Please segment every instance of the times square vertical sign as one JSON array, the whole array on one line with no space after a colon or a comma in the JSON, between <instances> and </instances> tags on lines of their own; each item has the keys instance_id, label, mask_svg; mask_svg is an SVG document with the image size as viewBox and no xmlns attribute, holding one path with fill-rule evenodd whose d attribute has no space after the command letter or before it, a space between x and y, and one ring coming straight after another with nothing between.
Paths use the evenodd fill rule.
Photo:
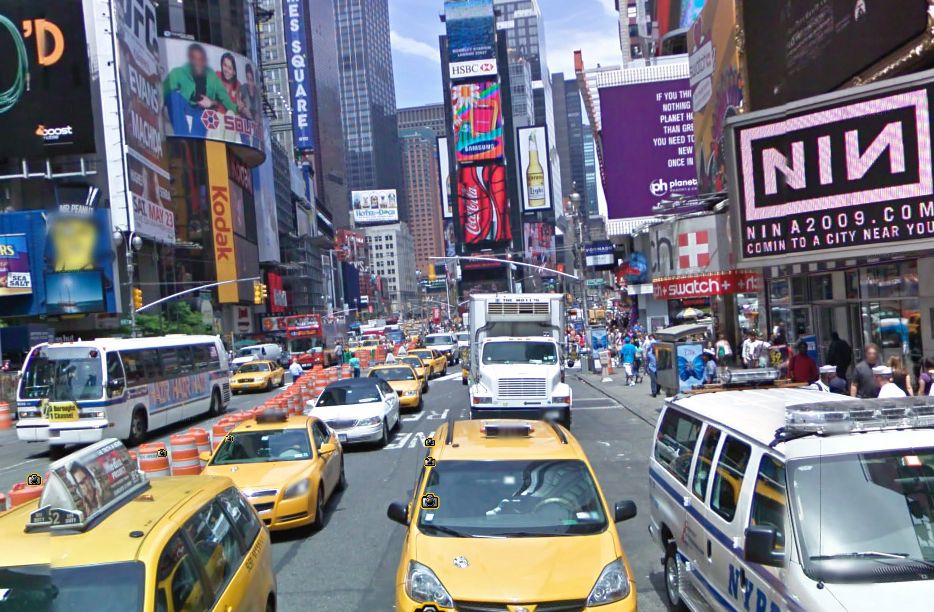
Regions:
<instances>
[{"instance_id":1,"label":"times square vertical sign","mask_svg":"<svg viewBox=\"0 0 934 612\"><path fill-rule=\"evenodd\" d=\"M294 148L300 152L311 151L315 148L312 113L311 59L311 47L308 36L309 31L307 10L305 4L307 0L283 0L285 23L286 54L290 97Z\"/></svg>"},{"instance_id":2,"label":"times square vertical sign","mask_svg":"<svg viewBox=\"0 0 934 612\"><path fill-rule=\"evenodd\" d=\"M815 259L909 250L934 237L934 191L931 110L934 105L934 73L928 73L921 79L884 86L869 86L740 117L731 122L735 181L731 181L731 200L736 204L735 229L741 251L739 259L750 264L774 257Z\"/></svg>"}]
</instances>

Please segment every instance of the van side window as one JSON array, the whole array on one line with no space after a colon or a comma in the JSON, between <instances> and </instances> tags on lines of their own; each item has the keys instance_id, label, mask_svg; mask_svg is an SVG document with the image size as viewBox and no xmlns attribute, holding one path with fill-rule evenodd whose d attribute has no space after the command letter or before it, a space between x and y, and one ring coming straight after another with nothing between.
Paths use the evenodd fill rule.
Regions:
<instances>
[{"instance_id":1,"label":"van side window","mask_svg":"<svg viewBox=\"0 0 934 612\"><path fill-rule=\"evenodd\" d=\"M713 459L721 434L720 430L708 425L703 437L699 451L699 455L694 474L692 490L695 496L704 501L706 495Z\"/></svg>"},{"instance_id":2,"label":"van side window","mask_svg":"<svg viewBox=\"0 0 934 612\"><path fill-rule=\"evenodd\" d=\"M700 421L673 409L668 409L660 425L654 450L654 456L673 476L686 485L692 460L701 427Z\"/></svg>"},{"instance_id":3,"label":"van side window","mask_svg":"<svg viewBox=\"0 0 934 612\"><path fill-rule=\"evenodd\" d=\"M193 612L204 610L208 602L204 601L205 589L196 561L180 534L176 533L163 550L158 563L156 575L156 585L155 608L156 612Z\"/></svg>"},{"instance_id":4,"label":"van side window","mask_svg":"<svg viewBox=\"0 0 934 612\"><path fill-rule=\"evenodd\" d=\"M194 546L196 556L204 569L210 584L209 600L214 601L223 593L227 585L243 561L243 554L236 530L216 503L212 502L205 506L186 523L184 529Z\"/></svg>"},{"instance_id":5,"label":"van side window","mask_svg":"<svg viewBox=\"0 0 934 612\"><path fill-rule=\"evenodd\" d=\"M779 552L784 551L785 537L784 530L786 497L785 474L785 469L783 464L772 456L764 455L761 460L754 490L750 518L750 526L772 527L776 532L774 551Z\"/></svg>"},{"instance_id":6,"label":"van side window","mask_svg":"<svg viewBox=\"0 0 934 612\"><path fill-rule=\"evenodd\" d=\"M716 468L709 504L712 509L726 521L731 522L735 516L736 510L744 476L752 450L749 445L728 435L723 445Z\"/></svg>"}]
</instances>

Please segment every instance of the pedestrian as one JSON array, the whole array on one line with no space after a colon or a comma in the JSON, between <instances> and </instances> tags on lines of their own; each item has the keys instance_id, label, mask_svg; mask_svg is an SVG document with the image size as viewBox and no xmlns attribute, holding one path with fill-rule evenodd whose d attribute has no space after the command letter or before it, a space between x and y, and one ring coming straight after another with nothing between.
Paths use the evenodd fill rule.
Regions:
<instances>
[{"instance_id":1,"label":"pedestrian","mask_svg":"<svg viewBox=\"0 0 934 612\"><path fill-rule=\"evenodd\" d=\"M720 364L727 365L732 362L733 352L730 342L726 338L725 334L722 333L718 335L718 339L715 345L717 359Z\"/></svg>"},{"instance_id":2,"label":"pedestrian","mask_svg":"<svg viewBox=\"0 0 934 612\"><path fill-rule=\"evenodd\" d=\"M633 365L635 381L637 383L642 383L641 371L644 352L641 344L641 340L637 337L634 342L634 345L636 349L636 353Z\"/></svg>"},{"instance_id":3,"label":"pedestrian","mask_svg":"<svg viewBox=\"0 0 934 612\"><path fill-rule=\"evenodd\" d=\"M907 396L913 396L914 392L910 373L903 367L902 359L898 356L892 355L886 364L891 368L892 372L893 383L906 393Z\"/></svg>"},{"instance_id":4,"label":"pedestrian","mask_svg":"<svg viewBox=\"0 0 934 612\"><path fill-rule=\"evenodd\" d=\"M293 358L292 362L289 368L293 383L297 382L303 373L303 369L298 360L298 358Z\"/></svg>"},{"instance_id":5,"label":"pedestrian","mask_svg":"<svg viewBox=\"0 0 934 612\"><path fill-rule=\"evenodd\" d=\"M854 369L852 378L850 381L850 394L853 397L866 398L874 398L878 396L879 392L879 388L873 370L879 363L879 347L873 343L868 343L864 349L864 359L857 363Z\"/></svg>"},{"instance_id":6,"label":"pedestrian","mask_svg":"<svg viewBox=\"0 0 934 612\"><path fill-rule=\"evenodd\" d=\"M648 347L645 352L646 358L646 368L650 378L651 395L654 399L659 391L657 379L657 358L654 343L648 343Z\"/></svg>"},{"instance_id":7,"label":"pedestrian","mask_svg":"<svg viewBox=\"0 0 934 612\"><path fill-rule=\"evenodd\" d=\"M704 384L712 384L716 383L718 379L716 358L714 351L706 348L702 354L702 358L704 362Z\"/></svg>"},{"instance_id":8,"label":"pedestrian","mask_svg":"<svg viewBox=\"0 0 934 612\"><path fill-rule=\"evenodd\" d=\"M808 355L808 344L804 341L799 341L796 346L797 352L788 360L788 375L792 382L809 384L816 382L819 378L818 368L813 358Z\"/></svg>"},{"instance_id":9,"label":"pedestrian","mask_svg":"<svg viewBox=\"0 0 934 612\"><path fill-rule=\"evenodd\" d=\"M741 354L744 367L748 369L753 368L758 368L763 351L769 344L758 338L757 330L751 329L746 332L746 337L742 345Z\"/></svg>"},{"instance_id":10,"label":"pedestrian","mask_svg":"<svg viewBox=\"0 0 934 612\"><path fill-rule=\"evenodd\" d=\"M338 340L335 346L335 352L336 362L338 366L342 366L344 362L344 350L343 345L341 340Z\"/></svg>"},{"instance_id":11,"label":"pedestrian","mask_svg":"<svg viewBox=\"0 0 934 612\"><path fill-rule=\"evenodd\" d=\"M933 395L932 391L934 391L934 358L927 357L922 360L920 376L919 374L918 396Z\"/></svg>"},{"instance_id":12,"label":"pedestrian","mask_svg":"<svg viewBox=\"0 0 934 612\"><path fill-rule=\"evenodd\" d=\"M787 337L785 331L784 325L779 324L774 327L772 337L770 342L772 346L783 346L787 344Z\"/></svg>"},{"instance_id":13,"label":"pedestrian","mask_svg":"<svg viewBox=\"0 0 934 612\"><path fill-rule=\"evenodd\" d=\"M819 390L832 393L846 395L847 391L847 387L845 379L841 378L836 375L837 370L836 366L829 364L819 367L819 380L812 385Z\"/></svg>"},{"instance_id":14,"label":"pedestrian","mask_svg":"<svg viewBox=\"0 0 934 612\"><path fill-rule=\"evenodd\" d=\"M876 384L879 388L878 398L890 398L907 397L906 393L893 382L893 371L888 365L881 365L873 368L873 372Z\"/></svg>"},{"instance_id":15,"label":"pedestrian","mask_svg":"<svg viewBox=\"0 0 934 612\"><path fill-rule=\"evenodd\" d=\"M354 354L349 361L349 365L350 365L353 371L353 378L359 378L361 373L360 366L360 359Z\"/></svg>"},{"instance_id":16,"label":"pedestrian","mask_svg":"<svg viewBox=\"0 0 934 612\"><path fill-rule=\"evenodd\" d=\"M633 368L636 356L636 347L631 343L630 339L627 335L620 350L621 359L626 376L626 384L629 386L635 386Z\"/></svg>"},{"instance_id":17,"label":"pedestrian","mask_svg":"<svg viewBox=\"0 0 934 612\"><path fill-rule=\"evenodd\" d=\"M836 366L837 370L837 376L845 379L853 358L852 352L852 348L845 340L841 339L838 333L834 331L831 334L831 342L828 348L825 361L828 364Z\"/></svg>"}]
</instances>

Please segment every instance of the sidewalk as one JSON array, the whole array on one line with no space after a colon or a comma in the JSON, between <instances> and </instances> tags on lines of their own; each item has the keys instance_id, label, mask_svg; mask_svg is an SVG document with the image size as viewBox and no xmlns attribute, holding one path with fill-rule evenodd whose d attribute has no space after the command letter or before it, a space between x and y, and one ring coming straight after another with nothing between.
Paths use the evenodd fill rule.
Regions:
<instances>
[{"instance_id":1,"label":"sidewalk","mask_svg":"<svg viewBox=\"0 0 934 612\"><path fill-rule=\"evenodd\" d=\"M614 370L614 374L608 376L613 382L602 382L607 376L603 374L593 374L577 370L570 374L599 393L617 402L654 428L659 414L664 403L664 392L660 392L656 398L652 398L649 378L645 377L642 382L631 387L625 384L625 373L620 370Z\"/></svg>"}]
</instances>

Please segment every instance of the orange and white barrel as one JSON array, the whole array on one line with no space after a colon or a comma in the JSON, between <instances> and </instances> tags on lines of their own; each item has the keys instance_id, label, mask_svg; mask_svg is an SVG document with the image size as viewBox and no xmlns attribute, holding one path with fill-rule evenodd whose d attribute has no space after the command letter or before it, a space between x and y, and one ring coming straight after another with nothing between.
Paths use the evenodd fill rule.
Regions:
<instances>
[{"instance_id":1,"label":"orange and white barrel","mask_svg":"<svg viewBox=\"0 0 934 612\"><path fill-rule=\"evenodd\" d=\"M193 436L199 453L199 460L200 458L200 454L206 452L211 452L212 448L211 443L211 439L208 431L202 428L193 427L189 429L189 434ZM207 462L205 461L201 461L201 468L205 467Z\"/></svg>"},{"instance_id":2,"label":"orange and white barrel","mask_svg":"<svg viewBox=\"0 0 934 612\"><path fill-rule=\"evenodd\" d=\"M43 490L43 486L30 486L23 482L15 483L9 493L10 508L16 507L22 504L39 498Z\"/></svg>"},{"instance_id":3,"label":"orange and white barrel","mask_svg":"<svg viewBox=\"0 0 934 612\"><path fill-rule=\"evenodd\" d=\"M138 454L138 462L139 470L144 473L149 477L163 477L171 475L169 462L168 451L165 444L157 442L155 443L145 443L140 445L137 450Z\"/></svg>"},{"instance_id":4,"label":"orange and white barrel","mask_svg":"<svg viewBox=\"0 0 934 612\"><path fill-rule=\"evenodd\" d=\"M4 401L0 401L0 430L12 429L13 425L13 416L8 402Z\"/></svg>"},{"instance_id":5,"label":"orange and white barrel","mask_svg":"<svg viewBox=\"0 0 934 612\"><path fill-rule=\"evenodd\" d=\"M8 508L7 501L7 497L4 493L0 492L0 513L5 512Z\"/></svg>"},{"instance_id":6,"label":"orange and white barrel","mask_svg":"<svg viewBox=\"0 0 934 612\"><path fill-rule=\"evenodd\" d=\"M327 379L329 383L336 382L339 378L339 368L333 367L327 370L328 375Z\"/></svg>"},{"instance_id":7,"label":"orange and white barrel","mask_svg":"<svg viewBox=\"0 0 934 612\"><path fill-rule=\"evenodd\" d=\"M190 434L175 434L170 437L170 453L171 471L173 476L188 475L198 475L201 471L201 466L197 444L194 436Z\"/></svg>"},{"instance_id":8,"label":"orange and white barrel","mask_svg":"<svg viewBox=\"0 0 934 612\"><path fill-rule=\"evenodd\" d=\"M216 449L224 439L229 431L233 429L236 425L236 423L228 419L224 418L213 425L212 430L212 443L213 449Z\"/></svg>"},{"instance_id":9,"label":"orange and white barrel","mask_svg":"<svg viewBox=\"0 0 934 612\"><path fill-rule=\"evenodd\" d=\"M341 365L341 379L348 379L352 377L352 368L348 365Z\"/></svg>"}]
</instances>

